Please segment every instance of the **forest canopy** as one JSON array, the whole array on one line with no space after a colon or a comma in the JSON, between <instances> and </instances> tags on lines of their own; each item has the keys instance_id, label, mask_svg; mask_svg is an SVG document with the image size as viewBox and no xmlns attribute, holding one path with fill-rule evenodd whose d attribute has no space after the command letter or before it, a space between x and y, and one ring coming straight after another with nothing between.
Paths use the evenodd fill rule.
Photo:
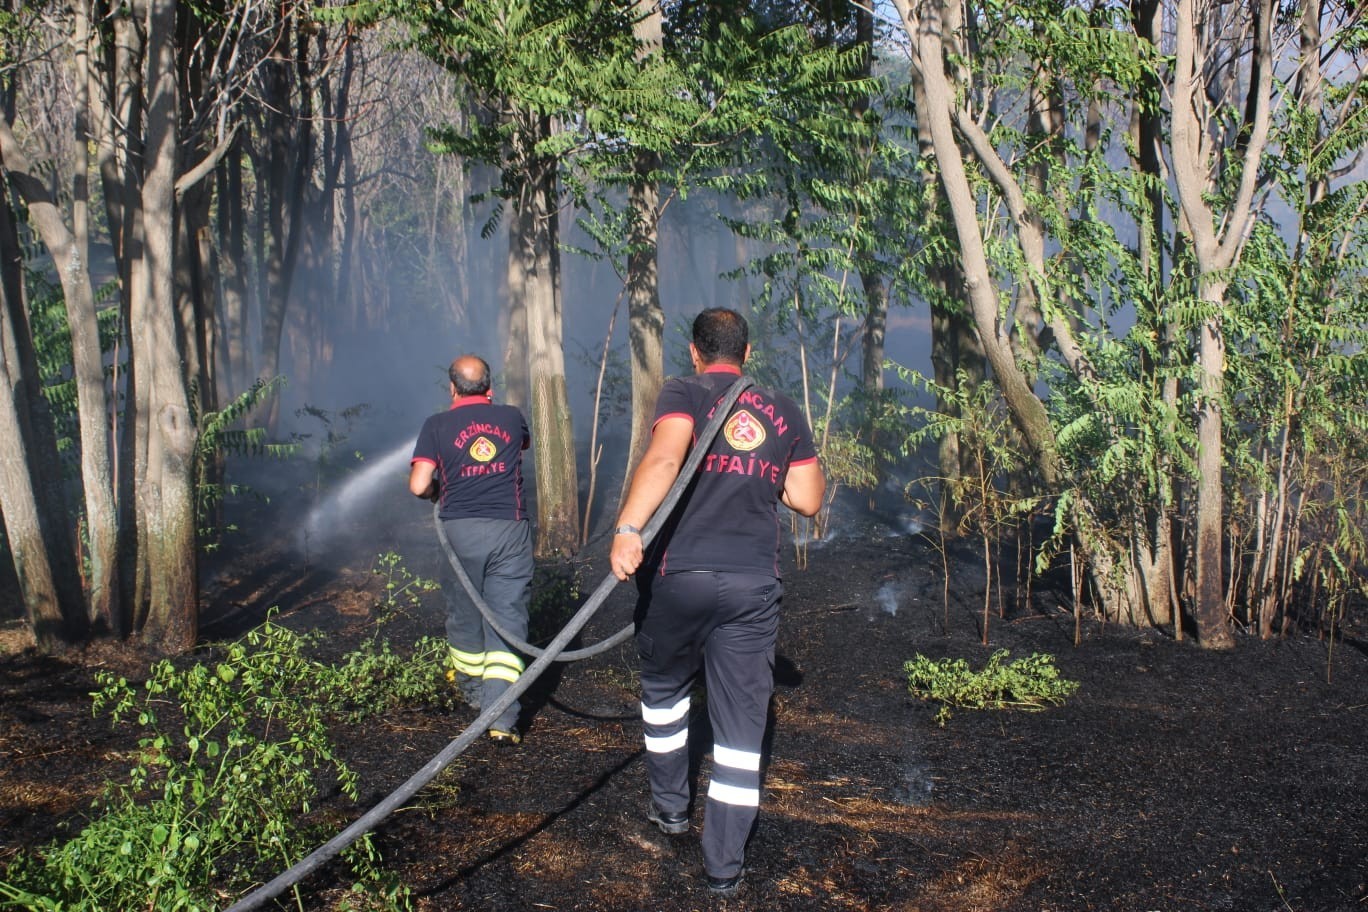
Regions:
<instances>
[{"instance_id":1,"label":"forest canopy","mask_svg":"<svg viewBox=\"0 0 1368 912\"><path fill-rule=\"evenodd\" d=\"M379 398L401 370L411 392L416 368L479 347L495 366L499 398L526 409L532 426L537 550L547 560L573 556L617 497L599 478L622 478L643 449L679 321L709 303L739 307L753 324L754 375L795 395L813 425L834 497L895 481L940 535L1029 542L1036 571L1069 562L1077 599L1100 617L1229 648L1239 628L1264 636L1333 629L1365 596L1368 364L1365 22L1355 2L1223 4L1196 0L839 3L498 0L477 3L84 1L8 4L0 13L0 353L0 516L23 618L41 649L107 636L181 653L199 640L199 563L221 537L239 457L299 458L289 418L344 390ZM605 415L621 430L621 446L603 452ZM825 510L798 538L828 533Z\"/></svg>"}]
</instances>

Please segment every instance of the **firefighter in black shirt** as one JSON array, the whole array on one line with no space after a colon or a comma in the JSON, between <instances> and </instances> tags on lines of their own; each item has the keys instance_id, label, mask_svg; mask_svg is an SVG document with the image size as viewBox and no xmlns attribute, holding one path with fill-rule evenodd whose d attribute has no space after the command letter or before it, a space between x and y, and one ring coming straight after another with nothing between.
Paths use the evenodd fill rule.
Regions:
<instances>
[{"instance_id":1,"label":"firefighter in black shirt","mask_svg":"<svg viewBox=\"0 0 1368 912\"><path fill-rule=\"evenodd\" d=\"M669 835L688 831L688 723L691 687L702 668L713 732L713 773L707 793L702 849L709 888L724 895L733 892L741 879L745 845L758 816L762 741L773 684L774 653L782 591L777 562L781 527L777 504L811 517L820 507L826 486L806 420L789 396L753 387L743 393L700 466L698 476L647 553L638 534L667 495L686 458L694 436L740 373L749 351L747 323L736 311L717 308L704 311L694 320L690 350L696 376L667 380L658 400L650 445L635 473L619 517L611 553L612 570L621 581L636 573L640 592L637 636L641 665L642 709L651 797L647 818Z\"/></svg>"},{"instance_id":2,"label":"firefighter in black shirt","mask_svg":"<svg viewBox=\"0 0 1368 912\"><path fill-rule=\"evenodd\" d=\"M522 454L531 441L525 418L515 406L492 404L489 364L475 355L464 355L453 362L448 371L452 400L450 409L427 418L419 434L411 462L409 488L416 497L440 501L439 515L448 539L470 580L503 628L520 639L526 640L531 583L534 567L529 519L523 498ZM494 702L524 671L524 662L483 618L444 559L442 587L447 605L446 630L453 673L468 701L477 708ZM517 720L520 707L515 700L488 731L492 739L518 744Z\"/></svg>"}]
</instances>

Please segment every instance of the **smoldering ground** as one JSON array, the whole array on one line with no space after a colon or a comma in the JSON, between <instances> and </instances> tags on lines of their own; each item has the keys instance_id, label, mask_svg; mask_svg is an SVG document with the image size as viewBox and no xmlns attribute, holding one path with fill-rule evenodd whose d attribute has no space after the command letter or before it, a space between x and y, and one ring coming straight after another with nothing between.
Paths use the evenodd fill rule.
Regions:
<instances>
[{"instance_id":1,"label":"smoldering ground","mask_svg":"<svg viewBox=\"0 0 1368 912\"><path fill-rule=\"evenodd\" d=\"M527 740L515 751L479 744L376 833L387 869L412 891L416 909L689 910L715 908L1035 912L1116 909L1349 912L1368 898L1368 647L1362 630L1350 629L1333 646L1310 635L1266 642L1241 634L1235 652L1214 655L1170 637L1082 620L1078 645L1067 587L1042 581L1025 607L1007 599L982 645L982 560L970 543L950 545L948 586L937 548L854 506L831 541L810 544L803 571L784 549L785 596L760 827L751 841L746 879L736 899L716 901L703 889L697 839L701 806L688 836L665 838L644 820L645 788L631 646L550 673L528 699ZM129 735L90 715L90 656L50 659L22 654L0 664L4 722L0 793L5 794L3 859L57 837L126 762ZM340 540L306 572L283 522L276 543L225 556L205 606L237 630L277 604L286 624L323 632L330 651L344 651L368 633L381 582L367 572L377 550L395 548L415 573L432 574L438 557L426 503L401 495L373 503L355 523L369 535ZM955 711L944 728L935 722L936 707L909 694L901 665L915 655L964 658L977 668L999 647L1019 656L1045 651L1081 689L1063 705L1034 713ZM459 705L451 710L415 707L333 733L363 783L358 803L330 796L314 814L334 830L379 800L465 727L475 714ZM386 633L398 645L441 630L434 595L420 609L394 617ZM339 869L327 868L305 884L305 909L337 909L347 893ZM630 616L631 592L619 586L585 637L592 641ZM598 539L574 566L587 589L605 573L606 540ZM708 733L696 727L700 782L706 782ZM302 514L275 500L255 508Z\"/></svg>"}]
</instances>

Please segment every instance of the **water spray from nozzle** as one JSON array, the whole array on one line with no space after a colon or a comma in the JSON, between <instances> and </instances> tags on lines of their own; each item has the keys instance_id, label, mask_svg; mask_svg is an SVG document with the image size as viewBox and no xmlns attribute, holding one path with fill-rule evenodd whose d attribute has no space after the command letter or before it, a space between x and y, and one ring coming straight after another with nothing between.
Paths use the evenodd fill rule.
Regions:
<instances>
[{"instance_id":1,"label":"water spray from nozzle","mask_svg":"<svg viewBox=\"0 0 1368 912\"><path fill-rule=\"evenodd\" d=\"M416 443L412 439L398 445L368 465L315 505L308 515L300 534L302 547L308 553L312 548L326 545L349 520L382 495L393 495L397 492L407 494L405 471Z\"/></svg>"}]
</instances>

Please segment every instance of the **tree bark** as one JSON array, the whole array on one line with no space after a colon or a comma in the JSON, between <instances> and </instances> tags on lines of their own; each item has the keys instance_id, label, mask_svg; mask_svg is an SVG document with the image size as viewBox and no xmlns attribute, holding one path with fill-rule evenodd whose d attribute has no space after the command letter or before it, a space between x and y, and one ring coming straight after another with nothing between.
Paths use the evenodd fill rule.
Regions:
<instances>
[{"instance_id":1,"label":"tree bark","mask_svg":"<svg viewBox=\"0 0 1368 912\"><path fill-rule=\"evenodd\" d=\"M242 138L240 133L229 152L217 168L218 245L221 286L220 342L222 354L222 365L220 373L220 396L231 398L248 387L252 371L248 361L248 295L246 274L245 219L242 180Z\"/></svg>"},{"instance_id":2,"label":"tree bark","mask_svg":"<svg viewBox=\"0 0 1368 912\"><path fill-rule=\"evenodd\" d=\"M6 540L18 581L26 619L40 648L49 650L80 635L72 630L60 600L42 529L37 495L29 469L30 461L21 424L22 386L11 374L9 366L14 350L14 329L9 318L9 308L0 311L0 517L3 521Z\"/></svg>"},{"instance_id":3,"label":"tree bark","mask_svg":"<svg viewBox=\"0 0 1368 912\"><path fill-rule=\"evenodd\" d=\"M308 108L311 103L311 89L303 84L297 87L300 110L296 117L291 91L290 70L296 61L290 49L294 12L281 13L271 59L264 64L268 130L268 174L267 197L269 233L265 262L265 283L262 308L262 378L268 380L278 376L286 314L297 264L301 242L305 190L313 156L312 122ZM268 425L273 434L279 423L279 400L277 396L272 402ZM308 53L306 45L296 53Z\"/></svg>"},{"instance_id":4,"label":"tree bark","mask_svg":"<svg viewBox=\"0 0 1368 912\"><path fill-rule=\"evenodd\" d=\"M193 465L196 430L192 422L177 340L174 266L179 105L175 46L176 0L148 0L146 171L141 191L147 290L147 349L134 355L152 370L147 475L140 500L147 512L149 585L150 604L142 639L163 652L182 652L194 646L198 628L198 590Z\"/></svg>"},{"instance_id":5,"label":"tree bark","mask_svg":"<svg viewBox=\"0 0 1368 912\"><path fill-rule=\"evenodd\" d=\"M49 649L80 636L85 605L66 522L67 510L61 494L55 439L46 400L39 388L41 384L23 297L23 263L6 185L0 180L0 512L27 619L40 648Z\"/></svg>"},{"instance_id":6,"label":"tree bark","mask_svg":"<svg viewBox=\"0 0 1368 912\"><path fill-rule=\"evenodd\" d=\"M630 367L631 380L630 439L620 500L626 496L632 474L649 442L655 405L664 379L663 345L664 313L660 300L658 275L659 219L659 184L651 175L659 165L659 157L653 151L641 150L636 154L629 196L631 218L628 241L627 282ZM659 51L663 40L663 17L657 0L637 0L634 7L633 26L638 63L646 62Z\"/></svg>"},{"instance_id":7,"label":"tree bark","mask_svg":"<svg viewBox=\"0 0 1368 912\"><path fill-rule=\"evenodd\" d=\"M625 497L634 468L645 451L650 439L655 406L664 378L663 337L665 318L659 295L658 274L658 184L647 177L658 161L653 153L642 152L637 156L635 177L630 188L632 223L629 244L627 280L631 385L631 429L626 468L621 497Z\"/></svg>"},{"instance_id":8,"label":"tree bark","mask_svg":"<svg viewBox=\"0 0 1368 912\"><path fill-rule=\"evenodd\" d=\"M1205 53L1202 36L1207 23L1197 20L1195 0L1179 0L1176 10L1172 118L1172 174L1197 267L1196 297L1207 306L1208 315L1199 326L1198 361L1200 398L1197 424L1196 585L1194 610L1200 645L1217 650L1234 646L1229 623L1222 566L1222 541L1224 529L1222 408L1224 400L1225 341L1223 323L1228 270L1235 265L1252 221L1259 165L1269 135L1272 76L1271 44L1272 0L1260 0L1254 27L1248 124L1238 134L1242 170L1233 201L1221 217L1221 229L1206 194L1225 155L1213 148L1208 126L1207 88L1203 80Z\"/></svg>"},{"instance_id":9,"label":"tree bark","mask_svg":"<svg viewBox=\"0 0 1368 912\"><path fill-rule=\"evenodd\" d=\"M914 12L909 0L896 0L896 4L914 46L914 64L924 89L927 109L917 112L926 118L941 178L959 241L968 295L969 308L985 352L1013 418L1021 433L1047 488L1056 489L1061 477L1061 467L1052 429L1046 411L1017 364L1008 333L998 313L997 296L977 218L975 202L954 132L952 91L945 73L940 4L928 2Z\"/></svg>"},{"instance_id":10,"label":"tree bark","mask_svg":"<svg viewBox=\"0 0 1368 912\"><path fill-rule=\"evenodd\" d=\"M0 155L14 187L27 203L31 218L51 256L62 288L71 338L80 435L80 463L89 548L88 559L90 570L87 601L87 623L97 620L112 627L117 581L118 525L112 486L110 448L107 428L108 410L95 304L87 254L81 243L81 235L69 230L58 207L41 178L34 175L6 119L0 117Z\"/></svg>"},{"instance_id":11,"label":"tree bark","mask_svg":"<svg viewBox=\"0 0 1368 912\"><path fill-rule=\"evenodd\" d=\"M888 307L888 292L884 277L873 257L861 256L859 272L864 296L864 316L861 332L861 384L866 394L876 395L884 389L883 365ZM861 59L859 75L867 79L873 72L874 50L874 19L872 6L855 3L856 43ZM854 100L853 113L856 120L862 120L870 108L871 100L868 93L859 93ZM863 143L859 151L862 158L867 160L873 157L874 151L870 143Z\"/></svg>"},{"instance_id":12,"label":"tree bark","mask_svg":"<svg viewBox=\"0 0 1368 912\"><path fill-rule=\"evenodd\" d=\"M524 247L535 230L532 211L525 205L515 205L509 217L508 237L509 243L505 285L506 289L505 306L501 314L504 343L503 360L503 384L505 401L527 412L530 401L528 370L528 319L526 271L526 254Z\"/></svg>"},{"instance_id":13,"label":"tree bark","mask_svg":"<svg viewBox=\"0 0 1368 912\"><path fill-rule=\"evenodd\" d=\"M541 557L569 556L577 549L579 522L576 460L562 346L562 317L557 275L556 166L554 160L533 159L522 201L531 216L517 223L526 229L520 241L527 316L529 381L538 514L536 552ZM537 128L543 136L551 127L541 118Z\"/></svg>"},{"instance_id":14,"label":"tree bark","mask_svg":"<svg viewBox=\"0 0 1368 912\"><path fill-rule=\"evenodd\" d=\"M929 266L928 282L939 292L930 302L931 340L931 361L937 389L937 412L959 418L960 410L954 394L964 384L976 387L986 379L986 360L964 298L965 281L962 265L946 261ZM951 493L963 476L973 470L970 451L962 447L959 432L949 431L939 441L937 457L941 482L940 529L951 538L959 534L961 510ZM934 163L936 152L927 117L917 117L918 155ZM938 184L928 194L927 208L937 222L944 218L945 196ZM912 75L914 103L917 111L927 110L929 105L922 80L914 70Z\"/></svg>"}]
</instances>

